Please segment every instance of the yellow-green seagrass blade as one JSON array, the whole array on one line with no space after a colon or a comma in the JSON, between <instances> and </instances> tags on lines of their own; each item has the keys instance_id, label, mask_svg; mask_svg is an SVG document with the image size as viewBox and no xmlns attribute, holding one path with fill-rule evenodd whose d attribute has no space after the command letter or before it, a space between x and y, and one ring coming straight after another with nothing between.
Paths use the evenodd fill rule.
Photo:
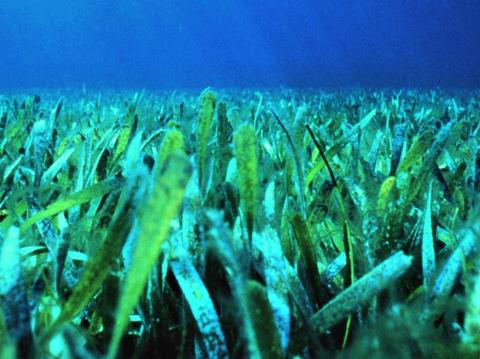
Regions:
<instances>
[{"instance_id":1,"label":"yellow-green seagrass blade","mask_svg":"<svg viewBox=\"0 0 480 359\"><path fill-rule=\"evenodd\" d=\"M235 154L237 162L238 174L238 181L242 206L246 220L247 229L250 239L252 234L256 209L258 193L258 176L257 141L254 127L252 125L244 124L239 127L234 137L235 147Z\"/></svg>"},{"instance_id":2,"label":"yellow-green seagrass blade","mask_svg":"<svg viewBox=\"0 0 480 359\"><path fill-rule=\"evenodd\" d=\"M139 234L130 269L126 276L117 310L117 318L109 351L108 358L114 358L116 354L122 337L129 324L129 317L137 303L147 282L148 276L160 253L162 244L167 239L171 222L177 214L182 203L185 189L191 174L191 165L186 155L178 151L166 160L165 164L156 170L155 180L152 190L145 203L140 214L140 225Z\"/></svg>"}]
</instances>

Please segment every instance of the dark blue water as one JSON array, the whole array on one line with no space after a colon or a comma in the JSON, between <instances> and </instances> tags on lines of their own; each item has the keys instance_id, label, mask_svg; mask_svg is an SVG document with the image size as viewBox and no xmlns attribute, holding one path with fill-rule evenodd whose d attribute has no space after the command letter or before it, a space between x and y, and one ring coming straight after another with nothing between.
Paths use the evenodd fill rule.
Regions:
<instances>
[{"instance_id":1,"label":"dark blue water","mask_svg":"<svg viewBox=\"0 0 480 359\"><path fill-rule=\"evenodd\" d=\"M93 0L1 0L0 5L0 89L73 87L110 88L195 88L208 86L225 87L269 87L282 86L331 88L340 87L480 87L480 0L395 0L345 1L219 0L215 1L199 0L117 0L113 1Z\"/></svg>"}]
</instances>

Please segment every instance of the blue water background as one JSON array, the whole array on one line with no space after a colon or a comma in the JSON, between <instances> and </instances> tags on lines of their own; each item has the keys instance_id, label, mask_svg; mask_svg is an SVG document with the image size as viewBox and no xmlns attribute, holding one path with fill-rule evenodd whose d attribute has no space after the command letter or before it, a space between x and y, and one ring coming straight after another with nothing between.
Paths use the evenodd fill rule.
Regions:
<instances>
[{"instance_id":1,"label":"blue water background","mask_svg":"<svg viewBox=\"0 0 480 359\"><path fill-rule=\"evenodd\" d=\"M424 0L315 1L249 0L186 1L178 0L0 0L0 89L81 87L119 89L143 88L162 89L201 88L206 86L223 87L276 87L280 86L333 88L342 87L445 87L476 88L480 87L480 1Z\"/></svg>"}]
</instances>

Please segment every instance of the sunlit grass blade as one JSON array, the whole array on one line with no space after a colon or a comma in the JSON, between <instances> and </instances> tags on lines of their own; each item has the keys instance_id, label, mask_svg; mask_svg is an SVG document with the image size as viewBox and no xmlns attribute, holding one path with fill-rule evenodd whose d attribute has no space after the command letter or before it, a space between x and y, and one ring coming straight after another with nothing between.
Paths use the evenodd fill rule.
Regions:
<instances>
[{"instance_id":1,"label":"sunlit grass blade","mask_svg":"<svg viewBox=\"0 0 480 359\"><path fill-rule=\"evenodd\" d=\"M389 197L389 195L394 187L396 178L394 177L387 177L381 185L378 195L377 206L377 215L382 218L385 214L385 210L386 210Z\"/></svg>"},{"instance_id":2,"label":"sunlit grass blade","mask_svg":"<svg viewBox=\"0 0 480 359\"><path fill-rule=\"evenodd\" d=\"M207 181L207 171L208 143L210 138L213 122L214 113L216 104L216 95L207 89L201 96L198 130L197 135L197 164L199 176L199 185L203 195L205 193Z\"/></svg>"},{"instance_id":3,"label":"sunlit grass blade","mask_svg":"<svg viewBox=\"0 0 480 359\"><path fill-rule=\"evenodd\" d=\"M250 239L253 231L257 205L259 179L258 178L257 138L253 126L246 124L242 124L235 134L235 155L237 160L238 174L238 182L240 190L240 196L242 207L245 217L248 234Z\"/></svg>"},{"instance_id":4,"label":"sunlit grass blade","mask_svg":"<svg viewBox=\"0 0 480 359\"><path fill-rule=\"evenodd\" d=\"M167 159L174 153L177 151L184 151L185 146L183 136L181 132L177 129L170 129L165 135L163 139L160 147L158 156L157 160L158 162L157 166L162 167Z\"/></svg>"},{"instance_id":5,"label":"sunlit grass blade","mask_svg":"<svg viewBox=\"0 0 480 359\"><path fill-rule=\"evenodd\" d=\"M130 126L126 125L120 131L118 135L113 153L112 160L112 162L116 162L123 154L127 148L129 140L130 140L131 136L131 130Z\"/></svg>"},{"instance_id":6,"label":"sunlit grass blade","mask_svg":"<svg viewBox=\"0 0 480 359\"><path fill-rule=\"evenodd\" d=\"M400 163L396 170L396 174L410 170L414 164L421 160L422 157L428 148L430 144L430 136L425 133L421 135L416 135L413 139L411 144L404 158Z\"/></svg>"},{"instance_id":7,"label":"sunlit grass blade","mask_svg":"<svg viewBox=\"0 0 480 359\"><path fill-rule=\"evenodd\" d=\"M119 177L115 177L103 181L72 194L66 195L55 201L44 209L39 211L29 218L21 225L20 229L22 233L26 232L31 226L37 222L55 215L59 213L81 204L87 203L93 199L101 197L117 189L119 189L123 182L123 179Z\"/></svg>"},{"instance_id":8,"label":"sunlit grass blade","mask_svg":"<svg viewBox=\"0 0 480 359\"><path fill-rule=\"evenodd\" d=\"M148 276L160 253L162 244L167 239L171 222L176 215L181 206L185 189L191 174L191 164L185 155L179 153L170 157L161 169L157 167L153 186L140 213L139 233L130 268L125 278L117 311L117 318L109 351L109 358L114 358L123 335L129 324L129 317L138 301L146 284Z\"/></svg>"}]
</instances>

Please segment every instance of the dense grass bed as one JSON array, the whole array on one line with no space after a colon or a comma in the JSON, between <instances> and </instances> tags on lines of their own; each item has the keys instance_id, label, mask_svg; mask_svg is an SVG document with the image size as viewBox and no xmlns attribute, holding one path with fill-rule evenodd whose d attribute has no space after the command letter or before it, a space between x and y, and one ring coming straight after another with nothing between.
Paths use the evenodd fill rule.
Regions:
<instances>
[{"instance_id":1,"label":"dense grass bed","mask_svg":"<svg viewBox=\"0 0 480 359\"><path fill-rule=\"evenodd\" d=\"M8 95L0 98L0 357L109 358L155 357L262 358L300 357L305 358L361 358L476 357L480 356L480 259L477 249L480 218L477 195L480 185L480 94L433 91L357 91L345 93L285 90L267 91L206 91L202 93L128 93Z\"/></svg>"}]
</instances>

